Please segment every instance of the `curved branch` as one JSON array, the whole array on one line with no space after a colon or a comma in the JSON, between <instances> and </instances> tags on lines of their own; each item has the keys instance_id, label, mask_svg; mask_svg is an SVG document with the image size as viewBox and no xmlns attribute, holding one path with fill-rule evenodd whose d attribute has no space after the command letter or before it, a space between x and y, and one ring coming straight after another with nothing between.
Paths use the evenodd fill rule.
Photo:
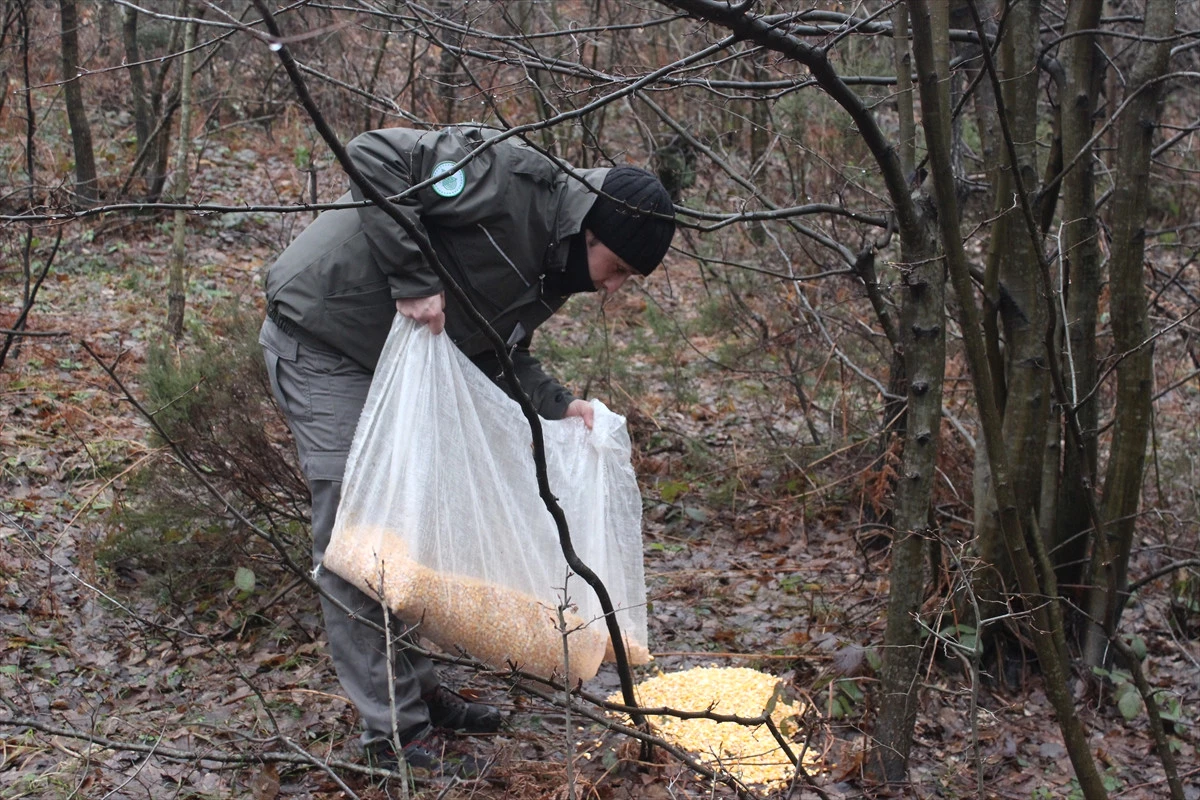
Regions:
<instances>
[{"instance_id":1,"label":"curved branch","mask_svg":"<svg viewBox=\"0 0 1200 800\"><path fill-rule=\"evenodd\" d=\"M920 235L920 221L894 145L890 143L862 100L841 78L829 60L826 49L810 46L763 18L732 12L730 6L717 0L661 0L665 5L683 10L732 31L738 39L745 40L786 56L806 66L822 89L849 114L879 167L897 216L902 237L907 241L916 241Z\"/></svg>"}]
</instances>

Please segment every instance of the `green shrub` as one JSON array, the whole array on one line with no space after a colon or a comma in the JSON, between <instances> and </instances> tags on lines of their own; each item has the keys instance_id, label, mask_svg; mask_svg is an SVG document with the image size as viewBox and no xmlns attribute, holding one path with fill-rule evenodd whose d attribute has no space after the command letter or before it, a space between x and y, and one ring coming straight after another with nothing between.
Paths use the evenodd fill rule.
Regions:
<instances>
[{"instance_id":1,"label":"green shrub","mask_svg":"<svg viewBox=\"0 0 1200 800\"><path fill-rule=\"evenodd\" d=\"M277 557L277 548L252 533L244 518L282 544L299 552L307 549L307 539L301 535L308 512L308 494L287 429L274 403L257 339L258 318L244 310L228 309L215 324L181 345L166 341L150 347L142 377L143 403L154 419L150 440L160 453L132 476L112 514L107 535L96 551L97 562L121 572L135 571L153 578L152 585L176 599L233 585L237 567L249 558ZM297 563L307 564L307 557L298 554Z\"/></svg>"}]
</instances>

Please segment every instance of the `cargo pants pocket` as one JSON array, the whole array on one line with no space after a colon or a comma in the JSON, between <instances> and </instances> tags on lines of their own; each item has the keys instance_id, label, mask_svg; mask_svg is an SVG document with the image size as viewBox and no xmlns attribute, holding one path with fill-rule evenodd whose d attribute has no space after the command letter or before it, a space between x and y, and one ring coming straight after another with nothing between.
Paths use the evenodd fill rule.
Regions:
<instances>
[{"instance_id":1,"label":"cargo pants pocket","mask_svg":"<svg viewBox=\"0 0 1200 800\"><path fill-rule=\"evenodd\" d=\"M259 343L262 347L271 388L277 403L292 426L293 421L311 422L313 418L311 388L305 374L300 370L282 368L281 361L288 362L294 365L298 357L298 342L281 331L275 323L267 319L260 330Z\"/></svg>"}]
</instances>

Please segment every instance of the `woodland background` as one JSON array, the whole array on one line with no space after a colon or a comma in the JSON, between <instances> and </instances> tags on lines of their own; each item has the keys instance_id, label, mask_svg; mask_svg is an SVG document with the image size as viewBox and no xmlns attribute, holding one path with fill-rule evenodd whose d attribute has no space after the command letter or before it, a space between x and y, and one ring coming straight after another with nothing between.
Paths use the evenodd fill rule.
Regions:
<instances>
[{"instance_id":1,"label":"woodland background","mask_svg":"<svg viewBox=\"0 0 1200 800\"><path fill-rule=\"evenodd\" d=\"M4 0L0 5L0 581L0 797L707 797L711 796L1200 798L1200 635L1198 259L1200 4L1197 0L931 0L842 2L363 0L275 3L225 0ZM819 755L820 769L782 790L714 783L672 755L641 763L636 742L606 727L598 699L618 687L607 669L567 713L562 692L460 667L451 672L463 690L513 712L511 729L475 744L495 761L487 782L436 786L386 781L353 762L354 721L324 654L307 570L306 497L255 346L264 266L347 184L325 132L343 142L364 128L487 122L579 167L628 163L653 167L675 195L682 229L660 273L605 304L578 297L543 331L535 347L556 375L628 416L643 493L654 670L715 663L776 673L807 706L797 744Z\"/></svg>"}]
</instances>

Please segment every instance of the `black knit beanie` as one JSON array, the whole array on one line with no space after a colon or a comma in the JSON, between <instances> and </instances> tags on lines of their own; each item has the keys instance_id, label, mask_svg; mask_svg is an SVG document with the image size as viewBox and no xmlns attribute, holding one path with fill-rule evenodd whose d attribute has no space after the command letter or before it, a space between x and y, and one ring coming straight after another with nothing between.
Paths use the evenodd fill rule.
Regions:
<instances>
[{"instance_id":1,"label":"black knit beanie","mask_svg":"<svg viewBox=\"0 0 1200 800\"><path fill-rule=\"evenodd\" d=\"M675 229L673 204L667 190L653 174L640 168L621 166L612 169L607 173L598 196L583 222L584 228L591 231L601 242L641 274L648 275L659 265L669 248Z\"/></svg>"}]
</instances>

